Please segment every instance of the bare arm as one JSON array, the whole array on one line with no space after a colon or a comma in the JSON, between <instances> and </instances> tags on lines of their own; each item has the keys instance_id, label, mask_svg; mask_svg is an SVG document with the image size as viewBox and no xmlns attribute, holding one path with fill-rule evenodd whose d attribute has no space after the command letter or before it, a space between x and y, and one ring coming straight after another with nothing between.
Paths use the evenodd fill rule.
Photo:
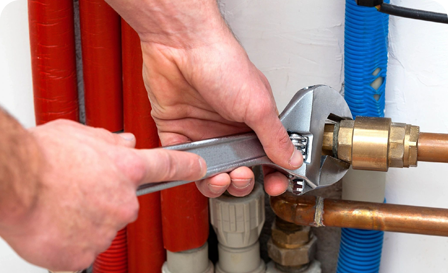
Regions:
<instances>
[{"instance_id":1,"label":"bare arm","mask_svg":"<svg viewBox=\"0 0 448 273\"><path fill-rule=\"evenodd\" d=\"M41 178L39 175L39 170L41 166L41 154L34 139L29 132L22 127L16 120L0 107L0 147L0 232L20 223L30 212L38 200L39 182Z\"/></svg>"},{"instance_id":2,"label":"bare arm","mask_svg":"<svg viewBox=\"0 0 448 273\"><path fill-rule=\"evenodd\" d=\"M53 270L78 270L86 268L93 262L96 256L108 248L117 231L136 219L139 206L136 195L136 189L142 183L189 179L198 179L204 176L206 171L205 161L196 155L180 152L159 149L149 150L135 150L135 137L131 134L115 135L105 130L92 128L73 122L60 120L26 130L11 117L1 110L0 115L0 188L0 236L23 258L29 262Z\"/></svg>"}]
</instances>

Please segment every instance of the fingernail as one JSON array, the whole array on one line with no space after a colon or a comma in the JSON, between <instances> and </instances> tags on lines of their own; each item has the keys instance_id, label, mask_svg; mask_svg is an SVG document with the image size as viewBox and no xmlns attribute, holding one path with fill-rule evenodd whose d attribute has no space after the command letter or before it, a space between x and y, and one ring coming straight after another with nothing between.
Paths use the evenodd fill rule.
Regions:
<instances>
[{"instance_id":1,"label":"fingernail","mask_svg":"<svg viewBox=\"0 0 448 273\"><path fill-rule=\"evenodd\" d=\"M244 189L250 186L252 181L252 179L232 179L232 186L237 189Z\"/></svg>"},{"instance_id":2,"label":"fingernail","mask_svg":"<svg viewBox=\"0 0 448 273\"><path fill-rule=\"evenodd\" d=\"M209 188L212 193L217 194L222 194L227 188L227 186L221 186L213 185L209 184Z\"/></svg>"},{"instance_id":3,"label":"fingernail","mask_svg":"<svg viewBox=\"0 0 448 273\"><path fill-rule=\"evenodd\" d=\"M300 168L303 163L303 157L302 153L297 150L294 150L293 154L290 159L289 161L289 165L295 169Z\"/></svg>"},{"instance_id":4,"label":"fingernail","mask_svg":"<svg viewBox=\"0 0 448 273\"><path fill-rule=\"evenodd\" d=\"M119 134L119 136L128 141L133 141L135 140L135 136L131 133L123 133Z\"/></svg>"}]
</instances>

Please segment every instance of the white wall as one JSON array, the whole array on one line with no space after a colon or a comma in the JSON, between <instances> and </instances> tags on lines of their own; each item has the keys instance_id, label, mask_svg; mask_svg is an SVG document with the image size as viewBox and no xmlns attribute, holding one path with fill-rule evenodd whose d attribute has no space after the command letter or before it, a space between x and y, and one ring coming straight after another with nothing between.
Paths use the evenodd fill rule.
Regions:
<instances>
[{"instance_id":1,"label":"white wall","mask_svg":"<svg viewBox=\"0 0 448 273\"><path fill-rule=\"evenodd\" d=\"M227 20L257 66L266 74L272 86L281 111L296 91L305 86L316 84L328 84L339 90L343 82L343 42L344 0L298 0L221 0L221 6ZM448 109L445 105L448 98L448 26L401 19L391 18L390 60L387 90L387 104L386 115L392 117L395 121L412 123L421 126L422 131L448 132ZM0 0L0 104L8 109L26 126L34 126L26 4L26 0ZM381 272L448 272L448 238L386 233ZM406 170L392 170L386 175L387 183L386 196L389 203L407 204L448 208L448 199L444 196L448 189L448 182L444 175L448 170L448 164L422 164L417 168ZM0 266L4 272L46 272L22 261L0 240ZM412 0L400 1L395 4L440 11L448 4L448 0Z\"/></svg>"},{"instance_id":2,"label":"white wall","mask_svg":"<svg viewBox=\"0 0 448 273\"><path fill-rule=\"evenodd\" d=\"M0 105L5 108L27 127L35 126L34 113L34 109L32 92L31 68L28 30L27 7L27 0L1 0L0 3Z\"/></svg>"},{"instance_id":3,"label":"white wall","mask_svg":"<svg viewBox=\"0 0 448 273\"><path fill-rule=\"evenodd\" d=\"M386 114L396 120L419 125L424 132L433 132L448 133L448 108L446 103L448 99L448 25L436 24L392 17L390 31L390 57L386 98ZM386 233L383 255L382 272L448 272L448 238L441 237ZM447 177L448 169L448 164L420 163L418 168L407 170L392 170L387 174L386 195L388 203L409 204L423 206L448 208L448 199L446 195L448 191ZM444 11L442 4L448 5L448 0L441 0L441 5L434 1L426 0L407 0L397 2L397 4L436 11Z\"/></svg>"},{"instance_id":4,"label":"white wall","mask_svg":"<svg viewBox=\"0 0 448 273\"><path fill-rule=\"evenodd\" d=\"M281 111L296 91L308 85L327 84L339 90L343 81L342 65L343 59L343 46L344 0L325 1L321 0L260 0L256 1L244 0L221 0L222 11L237 36L248 52L253 62L265 73L272 86ZM396 122L405 122L420 125L423 131L448 133L448 110L446 106L448 98L448 26L392 17L390 27L390 62L388 75L386 116L392 117ZM426 272L448 272L448 238L390 233L386 233L385 237L381 271L385 273ZM448 165L420 163L418 168L398 170L392 170L386 174L386 196L388 203L393 203L448 208L448 182L446 176ZM412 0L400 1L391 1L399 5L442 12L448 4L448 0ZM367 172L363 175L373 175Z\"/></svg>"},{"instance_id":5,"label":"white wall","mask_svg":"<svg viewBox=\"0 0 448 273\"><path fill-rule=\"evenodd\" d=\"M19 119L22 124L28 127L35 125L32 93L31 70L29 45L27 11L27 0L21 0L15 1L11 0L0 0L0 105L5 108L12 114ZM0 271L14 273L43 273L48 271L29 264L16 255L14 251L0 238Z\"/></svg>"}]
</instances>

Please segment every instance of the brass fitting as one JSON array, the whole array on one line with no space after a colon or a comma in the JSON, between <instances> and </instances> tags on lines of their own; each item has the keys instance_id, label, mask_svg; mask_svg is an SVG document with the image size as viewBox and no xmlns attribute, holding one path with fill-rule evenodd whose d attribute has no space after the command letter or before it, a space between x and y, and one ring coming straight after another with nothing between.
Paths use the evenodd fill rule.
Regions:
<instances>
[{"instance_id":1,"label":"brass fitting","mask_svg":"<svg viewBox=\"0 0 448 273\"><path fill-rule=\"evenodd\" d=\"M317 243L317 238L311 234L309 226L300 226L284 221L277 217L272 227L272 235L268 242L268 252L269 256L277 265L286 268L292 268L296 269L306 267L309 263L313 261Z\"/></svg>"},{"instance_id":2,"label":"brass fitting","mask_svg":"<svg viewBox=\"0 0 448 273\"><path fill-rule=\"evenodd\" d=\"M310 226L299 226L292 223L286 222L278 218L272 225L272 235L271 237L274 244L281 248L292 249L298 248L306 244L310 241Z\"/></svg>"},{"instance_id":3,"label":"brass fitting","mask_svg":"<svg viewBox=\"0 0 448 273\"><path fill-rule=\"evenodd\" d=\"M317 238L312 235L310 240L307 244L297 248L289 249L285 248L281 248L274 244L272 238L267 243L269 257L276 263L284 267L291 267L297 269L306 266L313 261L314 256L316 251L317 242Z\"/></svg>"},{"instance_id":4,"label":"brass fitting","mask_svg":"<svg viewBox=\"0 0 448 273\"><path fill-rule=\"evenodd\" d=\"M353 169L381 171L387 171L389 167L405 168L417 166L417 146L419 135L419 127L401 123L394 123L388 118L357 117L356 120L342 120L339 124L333 125L327 125L324 134L323 149L327 155L331 143L331 149L333 156L352 164ZM331 133L331 128L335 129Z\"/></svg>"}]
</instances>

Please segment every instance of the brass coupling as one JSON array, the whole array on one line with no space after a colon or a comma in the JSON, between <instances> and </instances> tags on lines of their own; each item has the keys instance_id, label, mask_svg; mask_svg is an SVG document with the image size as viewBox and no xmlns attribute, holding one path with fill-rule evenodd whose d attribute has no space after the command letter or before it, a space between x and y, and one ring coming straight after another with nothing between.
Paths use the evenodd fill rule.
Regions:
<instances>
[{"instance_id":1,"label":"brass coupling","mask_svg":"<svg viewBox=\"0 0 448 273\"><path fill-rule=\"evenodd\" d=\"M305 270L309 264L313 262L317 246L317 238L312 234L309 226L301 226L290 223L277 217L273 224L271 237L267 243L268 253L269 257L273 260L276 265L276 268L285 270L285 272L293 272Z\"/></svg>"},{"instance_id":2,"label":"brass coupling","mask_svg":"<svg viewBox=\"0 0 448 273\"><path fill-rule=\"evenodd\" d=\"M354 169L364 170L387 171L389 167L404 168L413 167L417 166L417 147L419 135L419 127L407 124L399 123L394 123L388 118L361 117L357 117L356 120L343 120L337 124L331 124L326 126L324 134L323 147L323 152L327 154L329 153L341 160L351 163Z\"/></svg>"}]
</instances>

